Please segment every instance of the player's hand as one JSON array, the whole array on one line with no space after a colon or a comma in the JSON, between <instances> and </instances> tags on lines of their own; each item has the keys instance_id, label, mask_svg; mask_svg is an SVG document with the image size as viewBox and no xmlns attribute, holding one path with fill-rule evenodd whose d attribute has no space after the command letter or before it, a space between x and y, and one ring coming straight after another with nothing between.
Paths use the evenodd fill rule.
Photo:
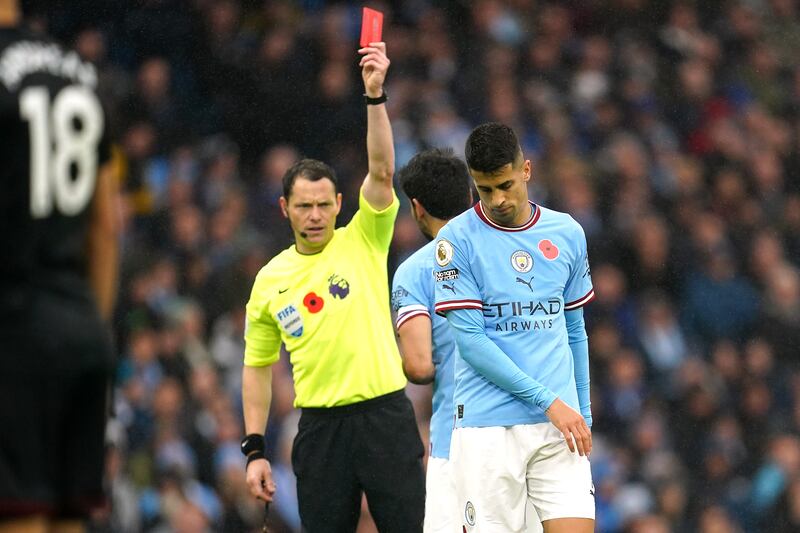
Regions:
<instances>
[{"instance_id":1,"label":"player's hand","mask_svg":"<svg viewBox=\"0 0 800 533\"><path fill-rule=\"evenodd\" d=\"M386 44L383 42L376 42L358 50L358 53L362 55L359 65L362 69L362 76L367 96L375 98L380 97L383 90L383 86L390 62L386 54Z\"/></svg>"},{"instance_id":2,"label":"player's hand","mask_svg":"<svg viewBox=\"0 0 800 533\"><path fill-rule=\"evenodd\" d=\"M247 467L246 476L246 481L252 495L258 499L267 502L272 502L274 494L276 490L276 486L273 480L270 463L265 459L253 460Z\"/></svg>"},{"instance_id":3,"label":"player's hand","mask_svg":"<svg viewBox=\"0 0 800 533\"><path fill-rule=\"evenodd\" d=\"M576 448L581 456L589 456L592 446L592 440L591 431L581 414L559 399L556 399L547 410L545 413L553 424L562 434L571 452L575 452Z\"/></svg>"}]
</instances>

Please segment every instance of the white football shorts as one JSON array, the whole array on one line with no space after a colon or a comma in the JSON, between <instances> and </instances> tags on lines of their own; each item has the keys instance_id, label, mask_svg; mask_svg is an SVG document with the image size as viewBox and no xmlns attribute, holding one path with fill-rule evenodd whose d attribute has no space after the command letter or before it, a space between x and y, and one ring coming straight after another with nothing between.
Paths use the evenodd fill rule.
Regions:
<instances>
[{"instance_id":1,"label":"white football shorts","mask_svg":"<svg viewBox=\"0 0 800 533\"><path fill-rule=\"evenodd\" d=\"M426 499L425 504L424 533L452 533L458 531L461 522L459 518L460 514L457 502L455 487L451 475L449 461L443 458L429 457L427 462L426 485Z\"/></svg>"},{"instance_id":2,"label":"white football shorts","mask_svg":"<svg viewBox=\"0 0 800 533\"><path fill-rule=\"evenodd\" d=\"M560 518L595 518L594 488L588 459L570 451L557 428L549 423L505 427L457 428L453 431L450 455L451 471L456 488L461 524L471 533L528 533L532 521L537 522ZM529 501L538 516L531 516Z\"/></svg>"}]
</instances>

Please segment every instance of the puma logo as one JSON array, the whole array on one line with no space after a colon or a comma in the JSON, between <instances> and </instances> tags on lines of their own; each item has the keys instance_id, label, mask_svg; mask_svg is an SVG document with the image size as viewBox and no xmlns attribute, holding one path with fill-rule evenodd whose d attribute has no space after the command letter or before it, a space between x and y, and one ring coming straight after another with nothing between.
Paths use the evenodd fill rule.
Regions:
<instances>
[{"instance_id":1,"label":"puma logo","mask_svg":"<svg viewBox=\"0 0 800 533\"><path fill-rule=\"evenodd\" d=\"M533 291L532 287L531 285L534 278L532 275L529 282L519 277L516 277L516 282L523 284L527 286L532 293Z\"/></svg>"},{"instance_id":2,"label":"puma logo","mask_svg":"<svg viewBox=\"0 0 800 533\"><path fill-rule=\"evenodd\" d=\"M454 287L454 284L448 285L449 284L443 284L441 288L449 290L453 292L453 294L456 294L456 291Z\"/></svg>"}]
</instances>

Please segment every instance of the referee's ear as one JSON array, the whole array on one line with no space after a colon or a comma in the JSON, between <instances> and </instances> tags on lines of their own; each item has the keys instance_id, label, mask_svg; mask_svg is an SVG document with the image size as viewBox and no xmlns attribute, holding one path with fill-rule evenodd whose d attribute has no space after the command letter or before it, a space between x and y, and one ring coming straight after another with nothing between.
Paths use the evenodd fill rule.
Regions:
<instances>
[{"instance_id":1,"label":"referee's ear","mask_svg":"<svg viewBox=\"0 0 800 533\"><path fill-rule=\"evenodd\" d=\"M279 203L281 211L283 216L288 219L289 218L287 208L288 204L286 198L282 195L279 199Z\"/></svg>"}]
</instances>

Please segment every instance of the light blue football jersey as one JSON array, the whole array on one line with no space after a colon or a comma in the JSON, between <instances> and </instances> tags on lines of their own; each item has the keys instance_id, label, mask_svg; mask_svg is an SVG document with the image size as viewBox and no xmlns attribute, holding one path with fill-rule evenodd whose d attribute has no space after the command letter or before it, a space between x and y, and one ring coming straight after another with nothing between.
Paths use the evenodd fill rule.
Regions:
<instances>
[{"instance_id":1,"label":"light blue football jersey","mask_svg":"<svg viewBox=\"0 0 800 533\"><path fill-rule=\"evenodd\" d=\"M451 220L439 233L434 243L435 312L443 315L452 310L473 309L482 311L486 335L526 374L540 383L578 412L579 407L574 374L573 357L569 346L564 311L578 308L592 300L594 296L583 229L571 216L533 204L533 217L523 226L512 228L499 226L488 218L479 202L473 208ZM504 426L539 423L549 420L542 409L522 400L492 383L457 354L455 361L454 401L457 427Z\"/></svg>"},{"instance_id":2,"label":"light blue football jersey","mask_svg":"<svg viewBox=\"0 0 800 533\"><path fill-rule=\"evenodd\" d=\"M430 242L413 254L400 265L394 275L392 291L392 305L396 315L396 327L398 331L404 322L416 316L423 315L430 317L432 325L432 357L435 368L435 375L433 385L432 412L430 427L431 456L448 459L454 414L453 401L454 369L453 365L457 349L454 336L445 318L434 313L434 242Z\"/></svg>"}]
</instances>

